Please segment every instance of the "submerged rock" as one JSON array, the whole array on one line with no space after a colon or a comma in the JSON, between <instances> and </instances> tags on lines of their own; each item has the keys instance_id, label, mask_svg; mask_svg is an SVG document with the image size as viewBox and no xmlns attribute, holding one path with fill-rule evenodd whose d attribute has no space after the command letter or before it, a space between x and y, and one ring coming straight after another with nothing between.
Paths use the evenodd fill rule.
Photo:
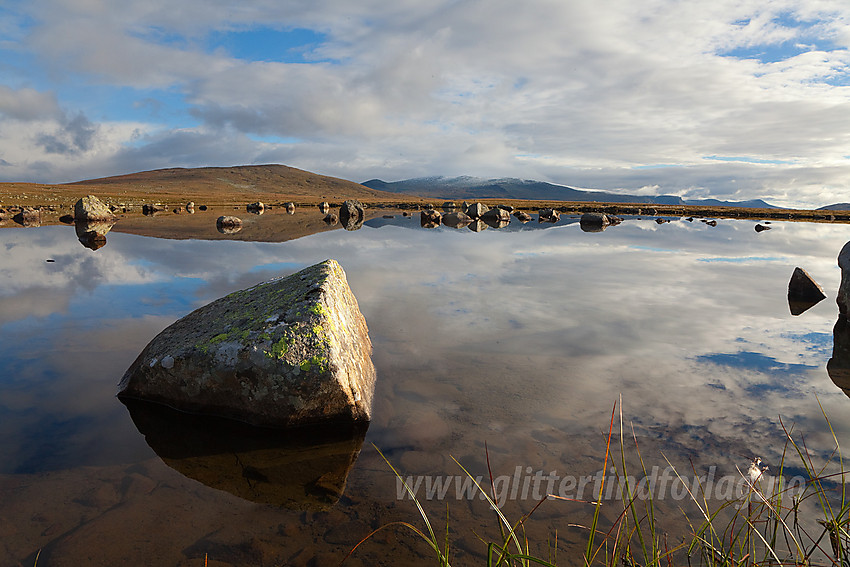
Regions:
<instances>
[{"instance_id":1,"label":"submerged rock","mask_svg":"<svg viewBox=\"0 0 850 567\"><path fill-rule=\"evenodd\" d=\"M522 223L526 223L532 220L532 218L530 214L524 211L514 211L513 215L518 221Z\"/></svg>"},{"instance_id":2,"label":"submerged rock","mask_svg":"<svg viewBox=\"0 0 850 567\"><path fill-rule=\"evenodd\" d=\"M84 221L114 221L116 217L111 209L94 195L88 195L81 198L75 203L74 210L74 219Z\"/></svg>"},{"instance_id":3,"label":"submerged rock","mask_svg":"<svg viewBox=\"0 0 850 567\"><path fill-rule=\"evenodd\" d=\"M827 297L822 288L803 268L796 267L789 282L788 289L788 298L789 308L792 315L799 315Z\"/></svg>"},{"instance_id":4,"label":"submerged rock","mask_svg":"<svg viewBox=\"0 0 850 567\"><path fill-rule=\"evenodd\" d=\"M365 320L347 283L344 272L335 260L327 260L288 277L270 281L229 295L191 313L167 328L149 343L123 377L119 385L119 397L139 399L161 403L180 410L237 419L254 425L280 427L340 421L353 422L370 420L376 369L371 360L372 347Z\"/></svg>"}]
</instances>

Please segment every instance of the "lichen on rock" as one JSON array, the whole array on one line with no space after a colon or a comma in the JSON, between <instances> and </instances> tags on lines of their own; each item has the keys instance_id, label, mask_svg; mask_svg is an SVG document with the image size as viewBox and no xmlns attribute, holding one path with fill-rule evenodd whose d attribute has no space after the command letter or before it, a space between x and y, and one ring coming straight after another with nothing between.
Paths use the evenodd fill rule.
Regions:
<instances>
[{"instance_id":1,"label":"lichen on rock","mask_svg":"<svg viewBox=\"0 0 850 567\"><path fill-rule=\"evenodd\" d=\"M181 410L230 417L257 425L289 426L340 420L364 421L370 419L375 370L371 360L371 345L365 320L347 283L344 272L335 260L327 260L288 277L277 279L231 294L193 312L164 330L143 351L119 383L119 396L160 402ZM161 363L170 358L170 368Z\"/></svg>"}]
</instances>

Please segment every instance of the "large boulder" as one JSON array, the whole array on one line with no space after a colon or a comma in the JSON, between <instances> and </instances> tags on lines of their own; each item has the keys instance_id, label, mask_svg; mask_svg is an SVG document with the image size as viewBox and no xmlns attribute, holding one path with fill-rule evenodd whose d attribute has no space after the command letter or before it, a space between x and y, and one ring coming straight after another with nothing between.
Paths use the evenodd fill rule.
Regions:
<instances>
[{"instance_id":1,"label":"large boulder","mask_svg":"<svg viewBox=\"0 0 850 567\"><path fill-rule=\"evenodd\" d=\"M371 406L376 374L371 358L372 347L365 320L347 283L344 272L335 260L327 260L288 277L274 280L228 295L189 314L167 328L151 341L127 371L119 384L119 397L158 402L183 411L227 417L260 426L283 427L335 422L365 422L371 419Z\"/></svg>"},{"instance_id":2,"label":"large boulder","mask_svg":"<svg viewBox=\"0 0 850 567\"><path fill-rule=\"evenodd\" d=\"M357 230L361 227L365 219L365 208L358 200L346 200L339 209L339 220L340 222L346 230Z\"/></svg>"},{"instance_id":3,"label":"large boulder","mask_svg":"<svg viewBox=\"0 0 850 567\"><path fill-rule=\"evenodd\" d=\"M836 299L840 312L843 316L847 317L850 312L848 308L848 301L850 301L850 241L843 246L839 253L838 258L838 265L841 270L841 279Z\"/></svg>"},{"instance_id":4,"label":"large boulder","mask_svg":"<svg viewBox=\"0 0 850 567\"><path fill-rule=\"evenodd\" d=\"M116 217L106 204L93 195L88 195L81 198L75 203L74 210L74 216L75 220L84 221L114 221Z\"/></svg>"}]
</instances>

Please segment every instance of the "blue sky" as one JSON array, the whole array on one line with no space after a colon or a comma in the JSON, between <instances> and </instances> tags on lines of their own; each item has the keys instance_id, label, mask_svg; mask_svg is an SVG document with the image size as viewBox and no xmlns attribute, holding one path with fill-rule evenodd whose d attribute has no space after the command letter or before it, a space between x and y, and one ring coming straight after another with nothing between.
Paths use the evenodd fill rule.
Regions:
<instances>
[{"instance_id":1,"label":"blue sky","mask_svg":"<svg viewBox=\"0 0 850 567\"><path fill-rule=\"evenodd\" d=\"M763 198L777 204L811 207L850 200L850 4L843 0L593 1L532 0L520 5L502 0L365 1L317 0L311 2L203 0L180 1L8 0L0 4L0 181L65 182L165 167L278 163L357 181L379 178L389 181L429 175L525 178L612 191L737 199Z\"/></svg>"}]
</instances>

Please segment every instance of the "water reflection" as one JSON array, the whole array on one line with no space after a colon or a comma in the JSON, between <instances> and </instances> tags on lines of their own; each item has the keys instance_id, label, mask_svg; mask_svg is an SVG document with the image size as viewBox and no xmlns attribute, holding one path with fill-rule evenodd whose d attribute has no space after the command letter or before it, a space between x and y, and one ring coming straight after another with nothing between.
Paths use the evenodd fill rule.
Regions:
<instances>
[{"instance_id":1,"label":"water reflection","mask_svg":"<svg viewBox=\"0 0 850 567\"><path fill-rule=\"evenodd\" d=\"M300 510L329 510L343 494L348 476L360 452L367 426L353 427L345 426L299 429L285 431L257 428L228 420L182 413L161 405L134 400L123 400L134 423L148 444L167 465L184 475L215 489L222 490L249 501Z\"/></svg>"},{"instance_id":2,"label":"water reflection","mask_svg":"<svg viewBox=\"0 0 850 567\"><path fill-rule=\"evenodd\" d=\"M284 218L275 210L245 218L244 230L227 241L215 230L215 218L224 211L141 219L160 228L171 222L200 227L197 234L221 240L168 240L124 234L121 220L109 234L109 246L94 254L80 246L67 226L0 230L0 334L0 449L7 472L32 472L24 481L38 487L40 471L92 467L94 479L104 463L133 463L155 458L114 398L114 383L149 340L174 320L220 296L332 257L340 261L371 331L377 375L373 421L362 453L348 470L345 494L329 513L339 525L364 521L358 540L383 520L411 519L396 499L396 481L367 442L373 442L408 474L458 474L451 457L458 458L476 474L487 475L483 446L486 441L495 470L508 473L519 466L564 474L594 475L605 452L602 431L620 394L650 466L666 464L662 454L678 466L718 466L732 473L756 454L773 466L780 459L785 437L778 416L805 433L812 453L830 453L833 444L818 403L824 407L842 443L850 431L849 399L835 385L850 343L836 323L835 303L822 301L797 318L788 314L787 287L790 270L801 265L832 295L840 278L834 257L846 240L846 226L778 222L760 235L748 221L723 221L714 226L677 219L664 224L630 219L603 233L582 232L578 219L562 215L557 224L519 223L477 234L442 226L427 231L409 217L373 218L355 232L328 229L317 210L300 210ZM150 434L139 425L169 465L205 482L245 485L254 472L232 466L221 473L223 455L280 455L280 447L181 453L165 448L169 429ZM282 565L301 548L277 533L278 526L311 523L258 506L245 513L258 533L264 530ZM229 507L236 498L180 490L188 523ZM109 517L154 524L175 496L169 488L155 507L147 500L131 513L104 505ZM434 518L451 509L454 530L466 537L481 515L455 522L455 510L478 510L451 500L425 503ZM313 220L325 231L285 242L244 242L278 238L282 219L308 227ZM173 538L177 556L162 564L178 564L194 540L183 540L163 529L142 544L147 553L163 535ZM15 501L11 521L27 522L35 513L10 490L0 489L4 504ZM309 544L327 552L324 532L310 533ZM558 530L567 518L557 506L547 519ZM33 538L32 549L49 543L43 527ZM406 549L390 557L401 565L408 557ZM217 507L196 505L201 498L218 501ZM46 507L67 508L60 498ZM511 502L524 513L528 502Z\"/></svg>"},{"instance_id":3,"label":"water reflection","mask_svg":"<svg viewBox=\"0 0 850 567\"><path fill-rule=\"evenodd\" d=\"M77 237L83 246L92 250L98 250L107 244L106 234L112 229L116 222L92 221L76 221L74 226Z\"/></svg>"}]
</instances>

